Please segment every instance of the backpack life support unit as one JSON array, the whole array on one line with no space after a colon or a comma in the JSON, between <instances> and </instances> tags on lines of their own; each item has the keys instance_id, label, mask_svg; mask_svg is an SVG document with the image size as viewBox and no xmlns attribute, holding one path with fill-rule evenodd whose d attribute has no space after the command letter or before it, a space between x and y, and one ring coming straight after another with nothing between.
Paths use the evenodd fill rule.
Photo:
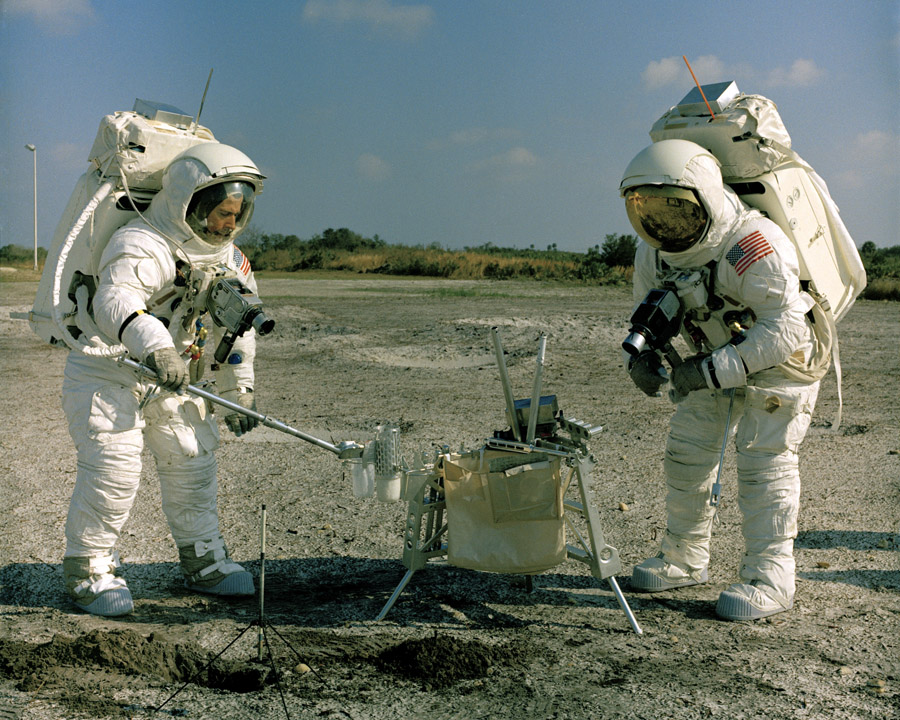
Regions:
<instances>
[{"instance_id":1,"label":"backpack life support unit","mask_svg":"<svg viewBox=\"0 0 900 720\"><path fill-rule=\"evenodd\" d=\"M154 195L160 190L163 171L177 155L196 144L215 141L213 134L177 108L137 99L132 111L116 112L103 118L88 158L91 166L79 179L54 234L29 320L30 326L39 337L52 345L77 349L86 354L110 357L123 354L125 347L108 345L97 338L85 337L81 331L94 326L88 315L101 255L113 233L148 207Z\"/></svg>"},{"instance_id":2,"label":"backpack life support unit","mask_svg":"<svg viewBox=\"0 0 900 720\"><path fill-rule=\"evenodd\" d=\"M724 182L749 206L761 212L780 227L795 246L799 262L801 287L812 296L823 312L833 337L832 353L837 381L838 408L833 430L841 423L841 373L835 324L846 314L866 285L866 273L858 251L844 224L823 180L791 147L791 141L774 102L762 96L741 94L734 82L721 82L692 89L678 104L667 111L651 126L650 135L653 142L669 139L688 140L710 151L720 163Z\"/></svg>"},{"instance_id":3,"label":"backpack life support unit","mask_svg":"<svg viewBox=\"0 0 900 720\"><path fill-rule=\"evenodd\" d=\"M858 251L844 224L824 182L811 167L791 149L791 140L773 101L761 96L741 94L733 81L702 86L703 94L696 87L654 123L649 135L654 143L668 138L688 140L710 151L720 162L724 181L751 207L759 210L778 225L793 242L798 254L801 281L836 322L844 316L866 285L866 274Z\"/></svg>"}]
</instances>

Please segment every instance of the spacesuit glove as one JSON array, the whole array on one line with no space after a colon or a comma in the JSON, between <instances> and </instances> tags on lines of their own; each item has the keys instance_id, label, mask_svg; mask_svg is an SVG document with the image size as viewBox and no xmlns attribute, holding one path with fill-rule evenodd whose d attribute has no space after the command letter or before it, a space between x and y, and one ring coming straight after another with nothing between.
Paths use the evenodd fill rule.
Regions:
<instances>
[{"instance_id":1,"label":"spacesuit glove","mask_svg":"<svg viewBox=\"0 0 900 720\"><path fill-rule=\"evenodd\" d=\"M680 396L687 396L690 392L701 389L705 389L709 387L702 366L709 356L704 354L700 354L685 359L684 362L674 368L671 374L672 385L676 393Z\"/></svg>"},{"instance_id":2,"label":"spacesuit glove","mask_svg":"<svg viewBox=\"0 0 900 720\"><path fill-rule=\"evenodd\" d=\"M172 347L164 347L149 354L145 360L145 364L156 372L158 385L167 390L182 394L189 383L186 364L179 353Z\"/></svg>"},{"instance_id":3,"label":"spacesuit glove","mask_svg":"<svg viewBox=\"0 0 900 720\"><path fill-rule=\"evenodd\" d=\"M628 368L629 375L637 387L650 397L658 396L660 387L666 383L668 379L667 375L658 355L655 351L644 351L630 361Z\"/></svg>"},{"instance_id":4,"label":"spacesuit glove","mask_svg":"<svg viewBox=\"0 0 900 720\"><path fill-rule=\"evenodd\" d=\"M258 426L259 422L257 418L250 417L239 412L234 411L225 416L224 421L229 430L239 437L249 432ZM256 411L256 405L254 396L252 390L247 390L242 392L238 390L230 390L222 393L222 398L237 404L246 409Z\"/></svg>"}]
</instances>

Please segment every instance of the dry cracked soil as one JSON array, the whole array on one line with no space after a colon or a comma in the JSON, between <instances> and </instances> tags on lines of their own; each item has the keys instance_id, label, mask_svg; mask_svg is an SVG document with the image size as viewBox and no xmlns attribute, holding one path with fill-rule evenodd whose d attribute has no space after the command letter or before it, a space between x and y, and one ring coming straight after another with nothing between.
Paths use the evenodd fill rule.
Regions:
<instances>
[{"instance_id":1,"label":"dry cracked soil","mask_svg":"<svg viewBox=\"0 0 900 720\"><path fill-rule=\"evenodd\" d=\"M160 505L158 480L151 461L145 463L140 493L119 545L136 608L119 620L88 616L70 605L60 580L65 518L76 462L59 401L65 353L42 343L19 316L30 309L37 283L8 270L0 278L0 547L0 720L136 718L350 718L364 720L477 718L884 719L900 717L900 371L897 348L900 316L897 304L859 301L840 326L844 422L832 428L838 392L833 371L826 379L801 458L802 501L797 549L798 587L794 610L759 622L723 623L713 613L717 595L735 579L742 545L732 449L725 456L724 489L707 585L652 595L630 591L631 566L655 552L664 526L663 446L671 403L642 396L622 372L619 349L632 303L627 288L593 288L523 282L451 281L344 275L262 277L259 288L276 330L259 341L257 399L262 413L327 442L370 441L379 423L397 423L404 461L445 446L475 448L504 425L505 404L489 331L499 328L516 397L531 395L539 334L547 333L543 392L555 394L565 414L604 427L589 442L596 464L589 481L606 540L617 548L623 564L617 580L644 634L634 633L608 584L593 577L586 566L568 560L532 578L465 570L438 559L415 574L383 621L375 619L406 572L401 560L407 505L355 498L338 458L328 450L267 426L236 439L221 426L219 515L232 555L257 576L265 569L263 596L232 602L185 592ZM265 506L265 565L260 561Z\"/></svg>"}]
</instances>

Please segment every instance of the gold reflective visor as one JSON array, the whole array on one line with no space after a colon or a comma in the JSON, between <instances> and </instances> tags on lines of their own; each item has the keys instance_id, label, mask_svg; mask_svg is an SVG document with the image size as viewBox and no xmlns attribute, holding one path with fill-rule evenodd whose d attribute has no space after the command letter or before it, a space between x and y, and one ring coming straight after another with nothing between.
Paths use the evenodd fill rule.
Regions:
<instances>
[{"instance_id":1,"label":"gold reflective visor","mask_svg":"<svg viewBox=\"0 0 900 720\"><path fill-rule=\"evenodd\" d=\"M641 238L653 247L666 252L680 252L688 249L694 245L704 236L708 223L708 215L693 189L664 185L642 185L628 190L625 194L626 211L630 222Z\"/></svg>"}]
</instances>

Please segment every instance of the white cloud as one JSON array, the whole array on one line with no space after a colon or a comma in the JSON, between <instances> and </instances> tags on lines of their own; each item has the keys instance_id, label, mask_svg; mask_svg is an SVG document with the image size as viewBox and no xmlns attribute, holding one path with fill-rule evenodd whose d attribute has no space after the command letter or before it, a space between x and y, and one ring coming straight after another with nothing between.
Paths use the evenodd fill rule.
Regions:
<instances>
[{"instance_id":1,"label":"white cloud","mask_svg":"<svg viewBox=\"0 0 900 720\"><path fill-rule=\"evenodd\" d=\"M778 67L765 73L746 65L738 64L726 64L715 55L707 55L688 60L699 84L735 80L741 89L762 83L770 87L804 87L818 84L827 74L811 60L797 59L788 68ZM648 63L641 76L644 86L649 90L656 90L670 86L689 89L695 83L682 56L673 56Z\"/></svg>"},{"instance_id":2,"label":"white cloud","mask_svg":"<svg viewBox=\"0 0 900 720\"><path fill-rule=\"evenodd\" d=\"M455 145L462 145L466 146L476 144L485 140L489 137L490 133L486 128L471 128L452 132L449 137L450 144Z\"/></svg>"},{"instance_id":3,"label":"white cloud","mask_svg":"<svg viewBox=\"0 0 900 720\"><path fill-rule=\"evenodd\" d=\"M537 157L529 150L523 147L515 147L506 152L494 156L489 159L489 164L497 167L518 168L532 167L538 163Z\"/></svg>"},{"instance_id":4,"label":"white cloud","mask_svg":"<svg viewBox=\"0 0 900 720\"><path fill-rule=\"evenodd\" d=\"M392 168L390 164L378 156L373 154L363 154L358 157L357 162L357 172L359 176L365 179L377 182L386 179L391 176Z\"/></svg>"},{"instance_id":5,"label":"white cloud","mask_svg":"<svg viewBox=\"0 0 900 720\"><path fill-rule=\"evenodd\" d=\"M683 87L693 85L693 80L682 56L674 56L656 61L651 61L643 72L642 77L645 87L651 90L673 85ZM709 55L699 57L689 61L698 81L702 84L721 81L726 78L727 70L724 63L715 56Z\"/></svg>"},{"instance_id":6,"label":"white cloud","mask_svg":"<svg viewBox=\"0 0 900 720\"><path fill-rule=\"evenodd\" d=\"M309 22L326 21L341 25L348 23L362 23L368 25L375 31L413 38L433 23L434 15L433 9L426 5L394 5L388 0L309 0L303 10L303 19Z\"/></svg>"},{"instance_id":7,"label":"white cloud","mask_svg":"<svg viewBox=\"0 0 900 720\"><path fill-rule=\"evenodd\" d=\"M84 26L94 21L94 11L90 0L3 0L3 9L11 16L24 16L31 17L38 26L45 31L55 35L72 35L78 33Z\"/></svg>"},{"instance_id":8,"label":"white cloud","mask_svg":"<svg viewBox=\"0 0 900 720\"><path fill-rule=\"evenodd\" d=\"M781 68L776 68L769 73L767 81L771 86L806 87L818 83L827 74L811 60L796 59L789 69Z\"/></svg>"},{"instance_id":9,"label":"white cloud","mask_svg":"<svg viewBox=\"0 0 900 720\"><path fill-rule=\"evenodd\" d=\"M448 136L431 141L427 146L432 150L439 150L449 147L471 147L492 140L506 140L520 135L519 131L509 128L492 128L476 127L462 129L451 132Z\"/></svg>"},{"instance_id":10,"label":"white cloud","mask_svg":"<svg viewBox=\"0 0 900 720\"><path fill-rule=\"evenodd\" d=\"M856 136L855 143L862 152L870 153L874 156L883 156L887 153L897 154L899 139L897 135L877 130L873 130Z\"/></svg>"},{"instance_id":11,"label":"white cloud","mask_svg":"<svg viewBox=\"0 0 900 720\"><path fill-rule=\"evenodd\" d=\"M495 179L505 183L516 183L524 180L532 176L532 171L539 163L539 158L529 149L518 145L502 153L496 154L474 163L469 166L469 171L478 174L485 173Z\"/></svg>"},{"instance_id":12,"label":"white cloud","mask_svg":"<svg viewBox=\"0 0 900 720\"><path fill-rule=\"evenodd\" d=\"M886 184L895 188L900 180L900 135L878 130L871 130L857 135L851 142L838 145L835 150L836 165L842 169L825 179L829 186L841 187L860 190Z\"/></svg>"},{"instance_id":13,"label":"white cloud","mask_svg":"<svg viewBox=\"0 0 900 720\"><path fill-rule=\"evenodd\" d=\"M858 165L867 166L871 172L896 177L900 174L900 135L877 130L873 130L857 135L852 145L852 157L856 159Z\"/></svg>"}]
</instances>

